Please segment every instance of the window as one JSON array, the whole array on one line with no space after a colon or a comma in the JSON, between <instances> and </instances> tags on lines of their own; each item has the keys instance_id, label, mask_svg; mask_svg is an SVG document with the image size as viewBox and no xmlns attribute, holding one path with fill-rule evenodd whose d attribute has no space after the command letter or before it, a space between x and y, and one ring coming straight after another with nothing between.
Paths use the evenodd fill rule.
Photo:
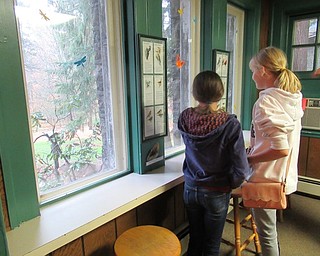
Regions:
<instances>
[{"instance_id":1,"label":"window","mask_svg":"<svg viewBox=\"0 0 320 256\"><path fill-rule=\"evenodd\" d=\"M311 72L320 67L320 39L318 26L319 20L319 15L315 16L307 17L295 17L291 19L292 32L291 51L291 66L293 71L302 72Z\"/></svg>"},{"instance_id":2,"label":"window","mask_svg":"<svg viewBox=\"0 0 320 256\"><path fill-rule=\"evenodd\" d=\"M183 149L184 145L180 133L177 128L178 118L181 112L186 108L191 106L193 101L190 88L194 76L198 71L196 70L199 65L196 65L198 56L200 56L198 47L200 39L200 18L198 13L200 9L200 5L199 1L181 0L162 0L163 36L167 38L167 81L168 91L167 95L168 109L168 136L165 137L165 144L166 156Z\"/></svg>"},{"instance_id":3,"label":"window","mask_svg":"<svg viewBox=\"0 0 320 256\"><path fill-rule=\"evenodd\" d=\"M228 97L227 110L232 113L236 114L239 120L241 120L242 84L243 53L244 23L244 11L231 5L227 5L227 15L226 48L230 53L229 76Z\"/></svg>"},{"instance_id":4,"label":"window","mask_svg":"<svg viewBox=\"0 0 320 256\"><path fill-rule=\"evenodd\" d=\"M23 59L27 97L32 133L35 169L40 197L42 202L91 184L105 178L116 175L120 172L127 169L124 107L121 54L121 30L119 1L55 0L45 0L39 1L17 0L15 10L18 21Z\"/></svg>"}]
</instances>

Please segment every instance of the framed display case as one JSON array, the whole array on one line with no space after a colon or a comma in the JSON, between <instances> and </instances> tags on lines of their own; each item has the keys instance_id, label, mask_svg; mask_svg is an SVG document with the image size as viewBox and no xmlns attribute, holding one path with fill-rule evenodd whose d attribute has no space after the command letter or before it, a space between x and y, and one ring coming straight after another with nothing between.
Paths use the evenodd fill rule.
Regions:
<instances>
[{"instance_id":1,"label":"framed display case","mask_svg":"<svg viewBox=\"0 0 320 256\"><path fill-rule=\"evenodd\" d=\"M167 79L166 70L167 64L166 47L166 39L163 38L147 36L140 34L138 36L139 43L140 73L141 102L142 104L141 111L142 109L141 117L143 122L142 135L143 140L159 137L167 135Z\"/></svg>"},{"instance_id":2,"label":"framed display case","mask_svg":"<svg viewBox=\"0 0 320 256\"><path fill-rule=\"evenodd\" d=\"M214 71L219 75L223 83L224 87L224 94L222 98L219 103L219 108L220 108L226 111L227 109L227 98L228 86L229 80L228 82L229 76L229 63L230 53L231 52L222 50L214 49L212 58L213 62L212 66Z\"/></svg>"}]
</instances>

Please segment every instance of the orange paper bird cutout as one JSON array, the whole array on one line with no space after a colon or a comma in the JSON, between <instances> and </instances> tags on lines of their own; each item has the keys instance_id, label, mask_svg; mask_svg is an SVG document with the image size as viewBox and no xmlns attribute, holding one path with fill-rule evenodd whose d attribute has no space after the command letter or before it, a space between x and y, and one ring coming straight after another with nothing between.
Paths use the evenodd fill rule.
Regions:
<instances>
[{"instance_id":1,"label":"orange paper bird cutout","mask_svg":"<svg viewBox=\"0 0 320 256\"><path fill-rule=\"evenodd\" d=\"M180 55L178 53L176 56L176 65L179 69L182 68L185 63L185 61L183 61L180 59Z\"/></svg>"}]
</instances>

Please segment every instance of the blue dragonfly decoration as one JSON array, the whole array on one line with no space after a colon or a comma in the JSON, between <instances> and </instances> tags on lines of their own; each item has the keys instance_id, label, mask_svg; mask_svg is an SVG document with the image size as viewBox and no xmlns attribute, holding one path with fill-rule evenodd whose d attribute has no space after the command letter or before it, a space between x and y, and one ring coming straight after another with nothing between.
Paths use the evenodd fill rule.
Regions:
<instances>
[{"instance_id":1,"label":"blue dragonfly decoration","mask_svg":"<svg viewBox=\"0 0 320 256\"><path fill-rule=\"evenodd\" d=\"M86 62L86 56L83 57L79 60L73 63L77 66L77 67L81 65L84 67L84 63Z\"/></svg>"}]
</instances>

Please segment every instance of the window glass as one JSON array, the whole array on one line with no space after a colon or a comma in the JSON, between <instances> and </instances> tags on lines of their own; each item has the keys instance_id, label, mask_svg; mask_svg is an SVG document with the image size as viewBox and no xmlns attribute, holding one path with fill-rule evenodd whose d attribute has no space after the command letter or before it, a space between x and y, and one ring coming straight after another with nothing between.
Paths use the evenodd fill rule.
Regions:
<instances>
[{"instance_id":1,"label":"window glass","mask_svg":"<svg viewBox=\"0 0 320 256\"><path fill-rule=\"evenodd\" d=\"M317 58L316 65L316 69L320 68L320 47L317 47L317 56L316 60Z\"/></svg>"},{"instance_id":2,"label":"window glass","mask_svg":"<svg viewBox=\"0 0 320 256\"><path fill-rule=\"evenodd\" d=\"M302 20L298 20L294 22L293 42L294 45L298 45L305 44L315 43L317 27L317 19L306 19Z\"/></svg>"},{"instance_id":3,"label":"window glass","mask_svg":"<svg viewBox=\"0 0 320 256\"><path fill-rule=\"evenodd\" d=\"M314 56L315 48L313 47L300 47L298 48L293 48L292 53L292 70L297 71L311 71L313 70L314 60Z\"/></svg>"},{"instance_id":4,"label":"window glass","mask_svg":"<svg viewBox=\"0 0 320 256\"><path fill-rule=\"evenodd\" d=\"M318 65L319 53L315 50L319 48L319 40L316 40L318 32L318 18L313 16L311 17L302 18L300 17L294 17L291 19L292 29L291 56L291 70L298 72L313 72Z\"/></svg>"},{"instance_id":5,"label":"window glass","mask_svg":"<svg viewBox=\"0 0 320 256\"><path fill-rule=\"evenodd\" d=\"M44 200L68 191L112 175L126 168L126 149L124 135L124 120L122 84L121 47L120 26L120 21L112 22L120 17L119 12L118 1L58 0L17 0L15 10L18 20L25 75L25 80L33 139L35 170L38 183L39 194ZM120 27L111 28L109 24ZM118 107L113 109L113 103Z\"/></svg>"},{"instance_id":6,"label":"window glass","mask_svg":"<svg viewBox=\"0 0 320 256\"><path fill-rule=\"evenodd\" d=\"M244 11L236 7L231 5L227 5L227 19L226 48L228 52L230 50L228 87L227 91L228 95L227 102L227 110L228 112L236 114L239 120L241 120L242 89L242 75L243 49L244 21L245 15Z\"/></svg>"},{"instance_id":7,"label":"window glass","mask_svg":"<svg viewBox=\"0 0 320 256\"><path fill-rule=\"evenodd\" d=\"M191 60L191 22L194 22L196 18L191 19L191 0L162 0L162 9L163 25L162 29L163 37L167 38L167 81L168 123L168 135L165 139L166 154L168 155L170 151L173 151L183 147L183 142L180 133L177 128L178 117L182 110L190 106L191 102L190 86L191 76L190 70L192 65Z\"/></svg>"},{"instance_id":8,"label":"window glass","mask_svg":"<svg viewBox=\"0 0 320 256\"><path fill-rule=\"evenodd\" d=\"M232 112L233 108L233 104L234 86L234 78L233 74L234 62L236 42L237 24L237 18L236 16L229 13L227 15L227 28L226 47L228 51L230 51L229 72L229 84L227 93L227 110Z\"/></svg>"}]
</instances>

